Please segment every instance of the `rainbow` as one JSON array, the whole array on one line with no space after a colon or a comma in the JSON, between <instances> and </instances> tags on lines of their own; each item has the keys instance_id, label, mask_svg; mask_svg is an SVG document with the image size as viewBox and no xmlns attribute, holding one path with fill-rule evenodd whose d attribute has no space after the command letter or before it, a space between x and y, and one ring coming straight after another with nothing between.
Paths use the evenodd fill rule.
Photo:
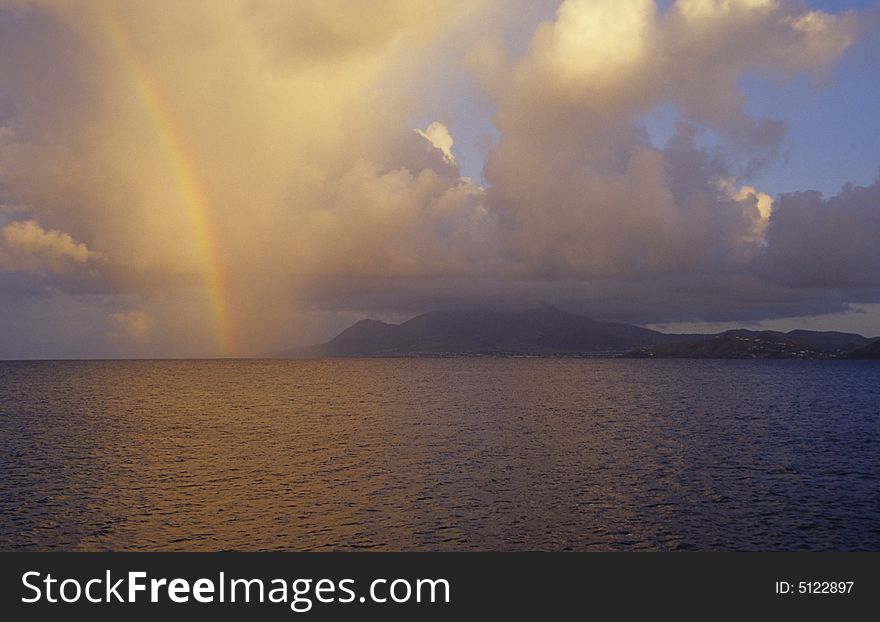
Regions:
<instances>
[{"instance_id":1,"label":"rainbow","mask_svg":"<svg viewBox=\"0 0 880 622\"><path fill-rule=\"evenodd\" d=\"M210 205L184 141L184 135L177 123L172 110L163 98L161 91L132 45L124 24L111 2L99 1L96 5L100 26L141 104L172 170L180 196L192 223L196 246L202 262L220 353L225 356L234 355L238 350L235 326L228 303L231 299L230 290L218 237L213 223Z\"/></svg>"}]
</instances>

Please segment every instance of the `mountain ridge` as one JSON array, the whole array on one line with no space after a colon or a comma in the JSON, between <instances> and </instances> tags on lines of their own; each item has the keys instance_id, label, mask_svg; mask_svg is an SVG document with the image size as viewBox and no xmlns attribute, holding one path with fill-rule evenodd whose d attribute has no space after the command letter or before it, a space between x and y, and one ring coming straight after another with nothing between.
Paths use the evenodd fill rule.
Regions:
<instances>
[{"instance_id":1,"label":"mountain ridge","mask_svg":"<svg viewBox=\"0 0 880 622\"><path fill-rule=\"evenodd\" d=\"M880 340L852 333L797 329L789 332L736 329L716 334L670 334L630 324L599 321L551 307L541 307L519 312L507 312L482 309L435 311L419 315L396 325L369 318L356 322L325 343L272 353L269 358L498 356L625 356L635 358L845 358L864 348L863 358L872 358L871 344Z\"/></svg>"}]
</instances>

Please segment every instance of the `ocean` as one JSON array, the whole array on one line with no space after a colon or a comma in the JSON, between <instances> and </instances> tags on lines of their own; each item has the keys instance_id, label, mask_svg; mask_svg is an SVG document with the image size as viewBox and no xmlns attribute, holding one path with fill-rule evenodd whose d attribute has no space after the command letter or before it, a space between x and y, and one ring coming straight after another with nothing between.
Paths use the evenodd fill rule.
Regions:
<instances>
[{"instance_id":1,"label":"ocean","mask_svg":"<svg viewBox=\"0 0 880 622\"><path fill-rule=\"evenodd\" d=\"M392 550L397 551L532 550L561 551L880 550L880 363L868 361L494 358L0 362L0 550Z\"/></svg>"}]
</instances>

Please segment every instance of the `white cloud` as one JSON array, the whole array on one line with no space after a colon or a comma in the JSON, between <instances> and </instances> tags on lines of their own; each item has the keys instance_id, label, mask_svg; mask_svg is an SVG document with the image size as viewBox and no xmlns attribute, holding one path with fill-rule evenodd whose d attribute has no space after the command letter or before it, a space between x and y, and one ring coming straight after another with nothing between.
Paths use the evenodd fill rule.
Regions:
<instances>
[{"instance_id":1,"label":"white cloud","mask_svg":"<svg viewBox=\"0 0 880 622\"><path fill-rule=\"evenodd\" d=\"M435 148L442 152L445 160L452 165L456 162L452 152L452 147L454 142L446 126L439 122L433 122L425 130L415 129L416 133L423 137Z\"/></svg>"},{"instance_id":2,"label":"white cloud","mask_svg":"<svg viewBox=\"0 0 880 622\"><path fill-rule=\"evenodd\" d=\"M0 236L4 244L0 247L0 269L12 271L29 271L50 270L56 272L62 272L87 263L98 256L83 243L77 243L69 234L56 230L46 230L33 220L26 221L13 221L0 229Z\"/></svg>"}]
</instances>

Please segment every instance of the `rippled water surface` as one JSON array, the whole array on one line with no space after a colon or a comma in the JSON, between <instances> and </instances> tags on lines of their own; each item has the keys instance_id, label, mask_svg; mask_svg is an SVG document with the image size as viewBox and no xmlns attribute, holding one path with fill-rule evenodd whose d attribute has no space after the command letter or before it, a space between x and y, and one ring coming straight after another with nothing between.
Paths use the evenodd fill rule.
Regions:
<instances>
[{"instance_id":1,"label":"rippled water surface","mask_svg":"<svg viewBox=\"0 0 880 622\"><path fill-rule=\"evenodd\" d=\"M364 359L312 361L168 361L0 362L0 548L90 550L316 550L359 549L414 550L776 550L880 549L880 363L833 361L695 361L515 359Z\"/></svg>"}]
</instances>

